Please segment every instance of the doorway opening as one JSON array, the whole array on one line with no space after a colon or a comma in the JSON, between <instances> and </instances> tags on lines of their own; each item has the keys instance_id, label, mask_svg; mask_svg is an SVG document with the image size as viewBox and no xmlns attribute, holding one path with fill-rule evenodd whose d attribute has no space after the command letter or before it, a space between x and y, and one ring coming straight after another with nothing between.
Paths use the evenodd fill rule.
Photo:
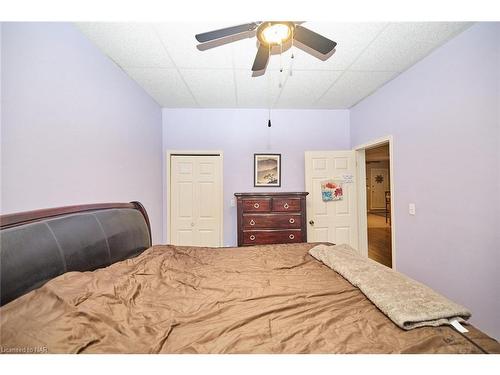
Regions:
<instances>
[{"instance_id":1,"label":"doorway opening","mask_svg":"<svg viewBox=\"0 0 500 375\"><path fill-rule=\"evenodd\" d=\"M391 214L391 204L390 163L389 142L365 150L365 156L366 202L368 253L368 257L388 267L392 267Z\"/></svg>"},{"instance_id":2,"label":"doorway opening","mask_svg":"<svg viewBox=\"0 0 500 375\"><path fill-rule=\"evenodd\" d=\"M391 268L396 269L395 250L395 236L394 183L393 136L387 136L355 147L358 178L357 182L358 200L358 240L359 253Z\"/></svg>"}]
</instances>

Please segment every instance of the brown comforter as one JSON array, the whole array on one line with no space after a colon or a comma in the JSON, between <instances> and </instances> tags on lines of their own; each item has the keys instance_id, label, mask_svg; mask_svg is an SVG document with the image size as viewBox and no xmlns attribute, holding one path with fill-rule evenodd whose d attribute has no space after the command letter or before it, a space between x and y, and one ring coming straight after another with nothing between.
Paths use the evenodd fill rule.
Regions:
<instances>
[{"instance_id":1,"label":"brown comforter","mask_svg":"<svg viewBox=\"0 0 500 375\"><path fill-rule=\"evenodd\" d=\"M139 256L93 272L70 272L54 279L38 289L0 308L0 344L3 352L106 353L482 353L477 345L491 352L499 352L499 343L469 325L467 335L474 344L450 327L424 327L404 332L384 315L357 289L335 272L306 253L315 244L296 244L222 249L154 246Z\"/></svg>"}]
</instances>

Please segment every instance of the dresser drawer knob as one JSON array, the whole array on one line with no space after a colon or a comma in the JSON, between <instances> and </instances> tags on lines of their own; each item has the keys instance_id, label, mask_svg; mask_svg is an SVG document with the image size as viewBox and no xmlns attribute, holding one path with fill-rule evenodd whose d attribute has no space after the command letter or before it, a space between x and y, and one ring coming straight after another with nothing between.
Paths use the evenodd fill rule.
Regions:
<instances>
[{"instance_id":1,"label":"dresser drawer knob","mask_svg":"<svg viewBox=\"0 0 500 375\"><path fill-rule=\"evenodd\" d=\"M260 205L259 203L255 203L254 206L255 209L257 209L261 206Z\"/></svg>"},{"instance_id":2,"label":"dresser drawer knob","mask_svg":"<svg viewBox=\"0 0 500 375\"><path fill-rule=\"evenodd\" d=\"M293 234L290 234L289 237L292 241L295 237Z\"/></svg>"},{"instance_id":3,"label":"dresser drawer knob","mask_svg":"<svg viewBox=\"0 0 500 375\"><path fill-rule=\"evenodd\" d=\"M290 208L289 207L288 203L285 203L283 207L286 209Z\"/></svg>"},{"instance_id":4,"label":"dresser drawer knob","mask_svg":"<svg viewBox=\"0 0 500 375\"><path fill-rule=\"evenodd\" d=\"M296 221L295 220L294 218L290 218L289 221L290 224L292 224Z\"/></svg>"},{"instance_id":5,"label":"dresser drawer knob","mask_svg":"<svg viewBox=\"0 0 500 375\"><path fill-rule=\"evenodd\" d=\"M256 235L252 235L249 237L251 241L254 241L256 237L254 236Z\"/></svg>"},{"instance_id":6,"label":"dresser drawer knob","mask_svg":"<svg viewBox=\"0 0 500 375\"><path fill-rule=\"evenodd\" d=\"M255 221L252 219L249 224L252 226L256 225L255 224Z\"/></svg>"}]
</instances>

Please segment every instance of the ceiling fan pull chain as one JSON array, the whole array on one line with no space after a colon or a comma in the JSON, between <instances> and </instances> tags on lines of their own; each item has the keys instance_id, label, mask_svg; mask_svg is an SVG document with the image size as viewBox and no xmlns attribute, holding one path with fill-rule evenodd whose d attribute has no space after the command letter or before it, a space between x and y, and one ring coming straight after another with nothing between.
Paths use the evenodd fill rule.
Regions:
<instances>
[{"instance_id":1,"label":"ceiling fan pull chain","mask_svg":"<svg viewBox=\"0 0 500 375\"><path fill-rule=\"evenodd\" d=\"M280 42L280 73L284 72L283 71L282 55L283 51L283 44L284 43Z\"/></svg>"},{"instance_id":2,"label":"ceiling fan pull chain","mask_svg":"<svg viewBox=\"0 0 500 375\"><path fill-rule=\"evenodd\" d=\"M281 41L279 45L280 47L280 66L279 83L279 88L282 89L283 85L283 80L281 72L282 73L283 71L282 57L282 53L283 49L282 48L283 46Z\"/></svg>"},{"instance_id":3,"label":"ceiling fan pull chain","mask_svg":"<svg viewBox=\"0 0 500 375\"><path fill-rule=\"evenodd\" d=\"M292 28L291 31L291 47L290 47L292 51L291 56L291 60L289 72L289 76L293 76L293 71L294 59L293 46L294 38L294 34L295 28Z\"/></svg>"},{"instance_id":4,"label":"ceiling fan pull chain","mask_svg":"<svg viewBox=\"0 0 500 375\"><path fill-rule=\"evenodd\" d=\"M269 73L267 79L268 98L269 111L268 122L268 127L271 127L271 113L272 99L273 99L271 94L272 90L272 83L271 76ZM269 51L269 59L271 55L270 52L270 47L267 48L269 48L268 53Z\"/></svg>"}]
</instances>

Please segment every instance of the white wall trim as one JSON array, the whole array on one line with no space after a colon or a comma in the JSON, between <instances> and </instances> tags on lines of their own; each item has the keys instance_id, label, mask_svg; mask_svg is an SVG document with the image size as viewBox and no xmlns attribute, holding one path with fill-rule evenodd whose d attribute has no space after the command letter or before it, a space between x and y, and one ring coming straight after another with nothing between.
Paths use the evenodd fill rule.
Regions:
<instances>
[{"instance_id":1,"label":"white wall trim","mask_svg":"<svg viewBox=\"0 0 500 375\"><path fill-rule=\"evenodd\" d=\"M366 176L365 153L365 148L360 150L355 150L356 168L357 171L356 186L358 205L358 211L357 215L358 219L358 250L361 255L368 257L368 249L367 226L367 210L366 187L365 182ZM359 186L362 182L366 189L361 189Z\"/></svg>"},{"instance_id":2,"label":"white wall trim","mask_svg":"<svg viewBox=\"0 0 500 375\"><path fill-rule=\"evenodd\" d=\"M224 243L224 196L223 194L224 186L223 170L224 170L223 150L166 150L166 183L163 194L165 199L166 204L164 208L166 211L166 217L167 221L166 225L166 243L170 244L170 233L171 213L170 209L171 205L170 186L171 178L170 174L171 170L171 155L213 155L219 157L221 163L220 184L221 188L219 193L220 195L220 201L222 206L220 210L220 237L219 239L221 248Z\"/></svg>"},{"instance_id":3,"label":"white wall trim","mask_svg":"<svg viewBox=\"0 0 500 375\"><path fill-rule=\"evenodd\" d=\"M365 152L366 148L372 148L385 143L389 142L389 146L390 164L389 162L390 176L391 204L391 236L392 258L392 269L396 270L397 266L396 257L396 248L395 235L396 231L395 208L395 193L394 184L395 180L394 169L394 140L392 135L388 135L368 142L353 148L356 153L357 167L358 177L357 181L358 201L358 234L359 240L358 244L360 253L368 256L367 220L366 193L366 185L365 181L366 177Z\"/></svg>"}]
</instances>

